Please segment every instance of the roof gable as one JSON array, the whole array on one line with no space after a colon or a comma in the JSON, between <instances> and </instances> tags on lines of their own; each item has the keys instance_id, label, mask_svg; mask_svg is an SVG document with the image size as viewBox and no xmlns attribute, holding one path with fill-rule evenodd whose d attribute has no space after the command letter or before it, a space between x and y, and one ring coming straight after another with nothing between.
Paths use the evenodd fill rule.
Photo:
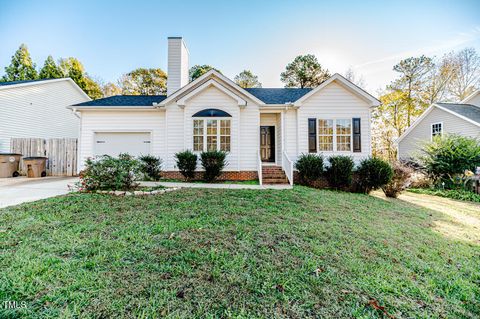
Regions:
<instances>
[{"instance_id":1,"label":"roof gable","mask_svg":"<svg viewBox=\"0 0 480 319\"><path fill-rule=\"evenodd\" d=\"M312 96L318 92L322 90L331 83L334 82L338 83L348 91L369 103L370 106L376 106L380 105L380 101L365 91L342 76L340 74L336 73L328 79L318 86L297 100L294 104L297 106L301 106L302 103Z\"/></svg>"},{"instance_id":2,"label":"roof gable","mask_svg":"<svg viewBox=\"0 0 480 319\"><path fill-rule=\"evenodd\" d=\"M480 126L480 108L473 105L465 104L441 103L435 103L425 110L421 116L411 125L405 131L401 136L396 139L395 143L398 145L405 137L409 135L418 124L435 108L437 108L456 116L473 124ZM473 112L475 120L467 117L458 112ZM464 108L462 107L466 107L470 110L466 111L459 111L459 108ZM476 109L469 109L474 108Z\"/></svg>"},{"instance_id":3,"label":"roof gable","mask_svg":"<svg viewBox=\"0 0 480 319\"><path fill-rule=\"evenodd\" d=\"M223 87L222 91L223 90L229 90L232 94L242 98L242 97L247 98L251 100L260 105L265 105L262 101L244 89L239 86L235 83L215 70L211 70L206 73L178 90L169 96L162 102L157 106L164 106L174 101L180 101L184 96L192 94L195 90L202 90L211 85L215 82L218 86L217 88ZM210 82L208 86L204 86L206 82Z\"/></svg>"},{"instance_id":4,"label":"roof gable","mask_svg":"<svg viewBox=\"0 0 480 319\"><path fill-rule=\"evenodd\" d=\"M71 78L59 78L57 79L46 79L32 80L18 81L4 82L0 82L0 90L15 89L19 89L23 87L35 85L45 85L64 81L69 83L76 90L88 101L92 100Z\"/></svg>"}]
</instances>

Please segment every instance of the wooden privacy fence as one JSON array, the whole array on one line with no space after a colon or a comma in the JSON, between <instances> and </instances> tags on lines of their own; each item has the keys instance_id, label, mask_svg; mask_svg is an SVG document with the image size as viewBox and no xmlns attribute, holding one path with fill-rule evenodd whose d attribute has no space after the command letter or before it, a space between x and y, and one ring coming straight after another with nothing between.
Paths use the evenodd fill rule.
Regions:
<instances>
[{"instance_id":1,"label":"wooden privacy fence","mask_svg":"<svg viewBox=\"0 0 480 319\"><path fill-rule=\"evenodd\" d=\"M47 163L47 176L72 176L76 175L77 169L77 150L78 142L76 138L53 138L49 139L35 138L11 138L11 152L21 154L25 157L36 156L44 156L48 158ZM23 159L20 162L20 171L22 175L26 175L26 169L23 163Z\"/></svg>"}]
</instances>

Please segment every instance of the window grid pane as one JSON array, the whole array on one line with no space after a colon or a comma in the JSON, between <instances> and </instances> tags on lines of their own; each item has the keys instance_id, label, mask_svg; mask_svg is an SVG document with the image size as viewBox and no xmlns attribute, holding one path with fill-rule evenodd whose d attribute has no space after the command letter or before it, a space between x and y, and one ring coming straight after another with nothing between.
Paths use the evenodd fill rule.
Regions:
<instances>
[{"instance_id":1,"label":"window grid pane","mask_svg":"<svg viewBox=\"0 0 480 319\"><path fill-rule=\"evenodd\" d=\"M437 124L432 124L432 137L439 135L443 134L442 133L442 124L440 123L435 123Z\"/></svg>"},{"instance_id":2,"label":"window grid pane","mask_svg":"<svg viewBox=\"0 0 480 319\"><path fill-rule=\"evenodd\" d=\"M347 119L337 119L336 122L336 137L337 151L351 151L351 120Z\"/></svg>"},{"instance_id":3,"label":"window grid pane","mask_svg":"<svg viewBox=\"0 0 480 319\"><path fill-rule=\"evenodd\" d=\"M193 147L194 151L203 151L204 129L204 120L194 120L193 123Z\"/></svg>"},{"instance_id":4,"label":"window grid pane","mask_svg":"<svg viewBox=\"0 0 480 319\"><path fill-rule=\"evenodd\" d=\"M231 137L230 139L231 128L231 124L230 120L220 120L220 150L222 151L229 152L230 150L230 145Z\"/></svg>"},{"instance_id":5,"label":"window grid pane","mask_svg":"<svg viewBox=\"0 0 480 319\"><path fill-rule=\"evenodd\" d=\"M322 151L333 151L333 120L329 119L319 119L318 121L319 133L319 150Z\"/></svg>"}]
</instances>

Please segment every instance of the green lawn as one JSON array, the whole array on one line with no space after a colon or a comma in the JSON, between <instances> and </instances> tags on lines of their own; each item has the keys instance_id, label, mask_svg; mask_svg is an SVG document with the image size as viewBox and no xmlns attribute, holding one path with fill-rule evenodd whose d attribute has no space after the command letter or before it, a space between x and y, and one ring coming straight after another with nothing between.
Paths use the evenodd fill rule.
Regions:
<instances>
[{"instance_id":1,"label":"green lawn","mask_svg":"<svg viewBox=\"0 0 480 319\"><path fill-rule=\"evenodd\" d=\"M156 196L123 198L98 194L86 195L74 194L0 210L0 300L26 301L27 309L0 310L0 318L146 318L167 317L298 318L302 317L361 318L476 318L480 317L480 241L451 235L440 227L459 226L453 216L401 200L387 200L377 197L296 187L282 191L185 189ZM473 213L469 219L479 221L480 215Z\"/></svg>"}]
</instances>

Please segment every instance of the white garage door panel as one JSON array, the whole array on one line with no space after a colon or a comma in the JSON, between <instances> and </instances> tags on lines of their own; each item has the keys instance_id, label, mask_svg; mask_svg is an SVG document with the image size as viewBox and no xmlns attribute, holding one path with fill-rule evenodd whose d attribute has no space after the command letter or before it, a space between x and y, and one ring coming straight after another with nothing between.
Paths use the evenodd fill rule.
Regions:
<instances>
[{"instance_id":1,"label":"white garage door panel","mask_svg":"<svg viewBox=\"0 0 480 319\"><path fill-rule=\"evenodd\" d=\"M121 153L127 153L134 156L144 155L150 153L151 138L150 133L142 132L101 132L95 133L95 155L104 155L117 156Z\"/></svg>"}]
</instances>

